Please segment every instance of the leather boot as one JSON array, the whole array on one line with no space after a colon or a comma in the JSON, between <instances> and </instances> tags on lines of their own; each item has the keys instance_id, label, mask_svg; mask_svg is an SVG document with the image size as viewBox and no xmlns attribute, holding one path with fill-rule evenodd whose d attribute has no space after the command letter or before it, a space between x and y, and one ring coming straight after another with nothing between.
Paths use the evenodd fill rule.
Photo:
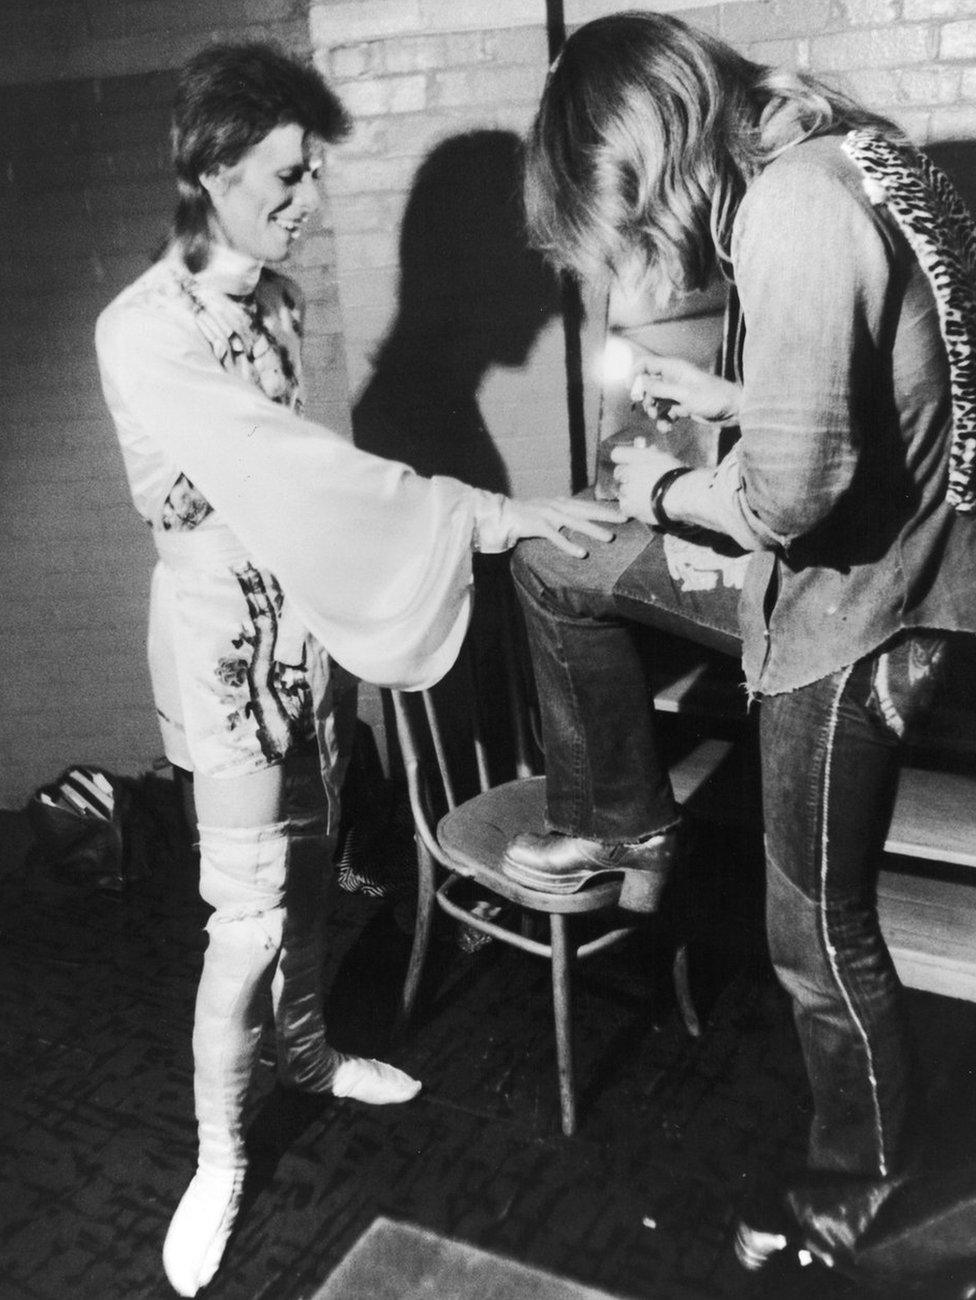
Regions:
<instances>
[{"instance_id":1,"label":"leather boot","mask_svg":"<svg viewBox=\"0 0 976 1300\"><path fill-rule=\"evenodd\" d=\"M594 881L619 877L621 881L619 906L626 910L648 913L658 910L661 895L670 876L677 849L678 829L676 825L644 840L627 843L610 843L555 833L522 833L508 844L502 862L502 870L505 875L528 888L556 894L576 893Z\"/></svg>"}]
</instances>

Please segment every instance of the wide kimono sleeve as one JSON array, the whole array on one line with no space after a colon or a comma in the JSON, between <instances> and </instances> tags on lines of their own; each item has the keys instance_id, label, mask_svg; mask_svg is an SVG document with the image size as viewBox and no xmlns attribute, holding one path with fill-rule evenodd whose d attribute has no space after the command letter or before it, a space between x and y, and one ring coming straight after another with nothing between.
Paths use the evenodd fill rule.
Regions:
<instances>
[{"instance_id":1,"label":"wide kimono sleeve","mask_svg":"<svg viewBox=\"0 0 976 1300\"><path fill-rule=\"evenodd\" d=\"M418 690L438 680L452 665L468 625L472 592L471 539L476 524L485 549L502 549L515 540L506 533L507 499L446 478L422 479L407 466L364 453L336 433L275 404L247 380L220 368L189 312L170 302L165 310L123 297L103 312L95 335L106 400L121 433L127 427L157 442L206 497L257 563L272 570L312 634L345 668L362 679L392 687Z\"/></svg>"}]
</instances>

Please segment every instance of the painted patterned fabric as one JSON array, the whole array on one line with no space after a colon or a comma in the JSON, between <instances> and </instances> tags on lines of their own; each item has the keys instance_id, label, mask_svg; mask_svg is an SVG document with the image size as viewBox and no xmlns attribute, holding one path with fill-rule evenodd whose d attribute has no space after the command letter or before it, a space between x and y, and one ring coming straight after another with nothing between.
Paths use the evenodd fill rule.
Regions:
<instances>
[{"instance_id":1,"label":"painted patterned fabric","mask_svg":"<svg viewBox=\"0 0 976 1300\"><path fill-rule=\"evenodd\" d=\"M203 287L193 276L180 278L180 288L192 302L195 321L223 369L236 371L260 388L270 399L300 414L303 408L303 393L299 373L287 350L278 340L266 319L269 310L259 300L258 290L238 297ZM186 475L181 474L166 498L161 511L161 527L167 531L186 531L196 527L212 512L212 506ZM301 312L291 295L284 290L275 306L285 313L296 337L301 338Z\"/></svg>"}]
</instances>

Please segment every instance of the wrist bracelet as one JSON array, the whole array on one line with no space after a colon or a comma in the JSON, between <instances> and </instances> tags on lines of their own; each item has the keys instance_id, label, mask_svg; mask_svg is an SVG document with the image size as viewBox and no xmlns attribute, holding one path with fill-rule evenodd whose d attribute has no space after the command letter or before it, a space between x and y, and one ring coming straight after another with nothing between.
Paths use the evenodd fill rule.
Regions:
<instances>
[{"instance_id":1,"label":"wrist bracelet","mask_svg":"<svg viewBox=\"0 0 976 1300\"><path fill-rule=\"evenodd\" d=\"M679 465L667 470L655 483L651 489L649 503L651 515L655 525L661 528L672 528L676 526L675 521L670 518L664 508L663 503L664 496L677 479L688 473L692 472L692 466Z\"/></svg>"}]
</instances>

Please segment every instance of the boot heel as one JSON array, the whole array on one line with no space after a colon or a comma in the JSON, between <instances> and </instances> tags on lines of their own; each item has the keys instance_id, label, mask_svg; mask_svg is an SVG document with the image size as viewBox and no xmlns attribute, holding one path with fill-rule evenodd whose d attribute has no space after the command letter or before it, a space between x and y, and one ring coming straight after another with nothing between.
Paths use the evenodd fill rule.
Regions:
<instances>
[{"instance_id":1,"label":"boot heel","mask_svg":"<svg viewBox=\"0 0 976 1300\"><path fill-rule=\"evenodd\" d=\"M773 1255L786 1248L788 1243L785 1235L754 1228L744 1222L740 1222L737 1228L734 1243L734 1253L741 1266L748 1271L756 1272L763 1268Z\"/></svg>"},{"instance_id":2,"label":"boot heel","mask_svg":"<svg viewBox=\"0 0 976 1300\"><path fill-rule=\"evenodd\" d=\"M652 913L658 910L661 896L668 878L667 870L625 869L618 904L621 909L641 913Z\"/></svg>"}]
</instances>

